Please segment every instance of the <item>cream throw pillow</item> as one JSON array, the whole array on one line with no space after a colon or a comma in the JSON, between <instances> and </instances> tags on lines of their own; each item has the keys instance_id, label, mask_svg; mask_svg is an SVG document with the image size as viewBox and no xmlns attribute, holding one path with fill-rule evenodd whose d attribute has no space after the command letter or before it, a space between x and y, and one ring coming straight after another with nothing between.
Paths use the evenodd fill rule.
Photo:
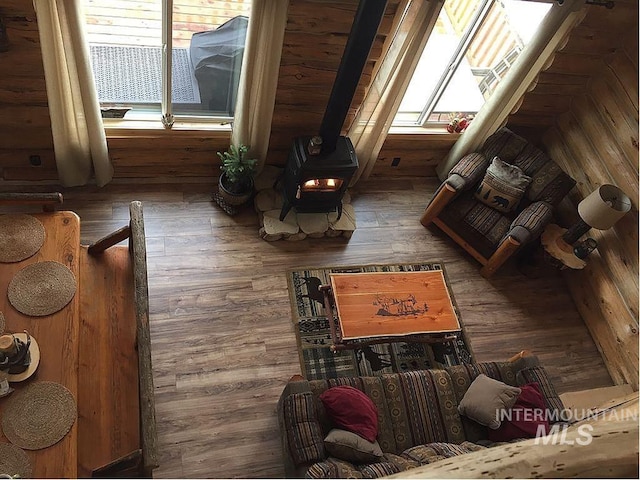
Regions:
<instances>
[{"instance_id":1,"label":"cream throw pillow","mask_svg":"<svg viewBox=\"0 0 640 480\"><path fill-rule=\"evenodd\" d=\"M325 449L331 456L357 464L363 464L377 462L383 457L383 453L377 441L372 443L355 433L339 429L332 429L324 440Z\"/></svg>"},{"instance_id":2,"label":"cream throw pillow","mask_svg":"<svg viewBox=\"0 0 640 480\"><path fill-rule=\"evenodd\" d=\"M475 197L483 203L501 212L510 212L516 208L531 181L531 177L525 175L523 171L518 167L504 162L497 157L494 157L486 172L485 176L475 193Z\"/></svg>"},{"instance_id":3,"label":"cream throw pillow","mask_svg":"<svg viewBox=\"0 0 640 480\"><path fill-rule=\"evenodd\" d=\"M490 378L481 373L471 384L460 403L458 407L459 413L468 417L480 424L495 430L499 428L501 424L500 418L500 412L509 409L513 406L521 392L521 388L513 387L494 379Z\"/></svg>"}]
</instances>

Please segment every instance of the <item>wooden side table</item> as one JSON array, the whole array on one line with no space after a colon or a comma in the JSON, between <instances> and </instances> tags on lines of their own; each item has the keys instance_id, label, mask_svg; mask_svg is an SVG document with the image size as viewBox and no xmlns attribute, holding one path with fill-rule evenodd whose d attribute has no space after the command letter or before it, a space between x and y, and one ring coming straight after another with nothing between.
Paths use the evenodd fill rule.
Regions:
<instances>
[{"instance_id":1,"label":"wooden side table","mask_svg":"<svg viewBox=\"0 0 640 480\"><path fill-rule=\"evenodd\" d=\"M575 255L573 251L573 247L565 242L562 237L567 230L555 224L548 224L541 236L541 243L546 253L558 262L561 269L569 268L572 269L582 269L586 266L586 262Z\"/></svg>"}]
</instances>

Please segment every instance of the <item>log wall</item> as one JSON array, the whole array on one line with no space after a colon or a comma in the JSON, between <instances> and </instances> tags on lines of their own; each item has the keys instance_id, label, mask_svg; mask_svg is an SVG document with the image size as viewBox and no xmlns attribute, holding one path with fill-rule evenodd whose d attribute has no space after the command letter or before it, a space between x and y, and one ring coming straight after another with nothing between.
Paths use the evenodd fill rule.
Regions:
<instances>
[{"instance_id":1,"label":"log wall","mask_svg":"<svg viewBox=\"0 0 640 480\"><path fill-rule=\"evenodd\" d=\"M561 207L558 220L567 228L577 219L577 204L601 184L613 184L621 188L632 200L633 209L609 231L589 230L588 236L595 238L600 246L589 258L585 270L564 271L572 296L596 343L615 383L628 383L638 390L638 144L638 4L633 0L616 1L614 10L591 6L582 22L571 34L546 71L540 74L536 87L525 95L518 111L509 118L508 125L534 142L540 143L548 152L578 183Z\"/></svg>"},{"instance_id":2,"label":"log wall","mask_svg":"<svg viewBox=\"0 0 640 480\"><path fill-rule=\"evenodd\" d=\"M302 135L314 135L318 132L331 91L358 4L358 0L289 0L288 19L283 41L283 47L267 164L284 165L294 137ZM386 11L352 102L343 130L347 129L364 97L366 88L370 82L375 63L381 56L385 40L392 26L400 1L388 0Z\"/></svg>"},{"instance_id":3,"label":"log wall","mask_svg":"<svg viewBox=\"0 0 640 480\"><path fill-rule=\"evenodd\" d=\"M6 27L10 43L9 50L0 54L0 178L9 179L25 179L36 180L57 178L53 153L53 143L38 31L32 1L28 0L3 0L0 6L0 14ZM33 155L40 156L41 166L31 166L29 157Z\"/></svg>"}]
</instances>

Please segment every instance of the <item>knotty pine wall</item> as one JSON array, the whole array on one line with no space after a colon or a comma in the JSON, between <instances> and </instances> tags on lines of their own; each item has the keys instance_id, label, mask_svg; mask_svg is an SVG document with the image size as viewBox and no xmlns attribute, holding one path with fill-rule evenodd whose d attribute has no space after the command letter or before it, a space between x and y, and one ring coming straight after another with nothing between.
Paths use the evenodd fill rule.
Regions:
<instances>
[{"instance_id":1,"label":"knotty pine wall","mask_svg":"<svg viewBox=\"0 0 640 480\"><path fill-rule=\"evenodd\" d=\"M617 0L613 10L591 6L582 22L572 33L566 45L556 56L550 67L541 75L535 88L524 97L521 108L508 120L510 127L539 142L567 173L577 180L577 184L559 212L560 220L567 228L577 217L576 205L600 185L610 183L619 187L632 199L633 209L609 231L590 230L588 235L598 240L598 250L589 256L586 269L578 271L563 271L572 296L602 355L615 383L629 383L638 390L638 273L638 2Z\"/></svg>"}]
</instances>

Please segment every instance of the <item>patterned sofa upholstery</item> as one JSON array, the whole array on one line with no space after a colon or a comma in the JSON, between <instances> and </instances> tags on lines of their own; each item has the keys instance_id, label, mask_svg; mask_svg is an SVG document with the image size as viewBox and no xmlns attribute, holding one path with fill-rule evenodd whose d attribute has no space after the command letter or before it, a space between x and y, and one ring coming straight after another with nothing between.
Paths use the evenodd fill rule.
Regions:
<instances>
[{"instance_id":1,"label":"patterned sofa upholstery","mask_svg":"<svg viewBox=\"0 0 640 480\"><path fill-rule=\"evenodd\" d=\"M437 190L421 218L421 223L425 226L434 223L484 265L481 274L489 277L514 253L523 245L539 237L547 224L551 222L553 209L569 192L575 184L575 180L561 170L559 166L542 151L508 129L503 127L487 139L480 151L464 156L450 171L448 177ZM479 201L474 195L486 172L487 168L494 157L519 168L532 179L522 199L514 211L503 213Z\"/></svg>"},{"instance_id":2,"label":"patterned sofa upholstery","mask_svg":"<svg viewBox=\"0 0 640 480\"><path fill-rule=\"evenodd\" d=\"M562 403L536 357L530 356L511 362L480 363L447 367L441 370L422 370L372 377L354 377L309 381L304 380L288 382L277 405L286 474L287 478L375 478L392 474L449 457L485 448L481 443L487 438L486 428L458 414L457 407L472 381L481 373L514 386L536 381L540 384L549 410L563 409ZM384 454L383 462L357 465L330 456L325 452L324 438L333 427L318 396L327 389L339 385L348 385L363 391L377 406L379 428L377 440Z\"/></svg>"}]
</instances>

